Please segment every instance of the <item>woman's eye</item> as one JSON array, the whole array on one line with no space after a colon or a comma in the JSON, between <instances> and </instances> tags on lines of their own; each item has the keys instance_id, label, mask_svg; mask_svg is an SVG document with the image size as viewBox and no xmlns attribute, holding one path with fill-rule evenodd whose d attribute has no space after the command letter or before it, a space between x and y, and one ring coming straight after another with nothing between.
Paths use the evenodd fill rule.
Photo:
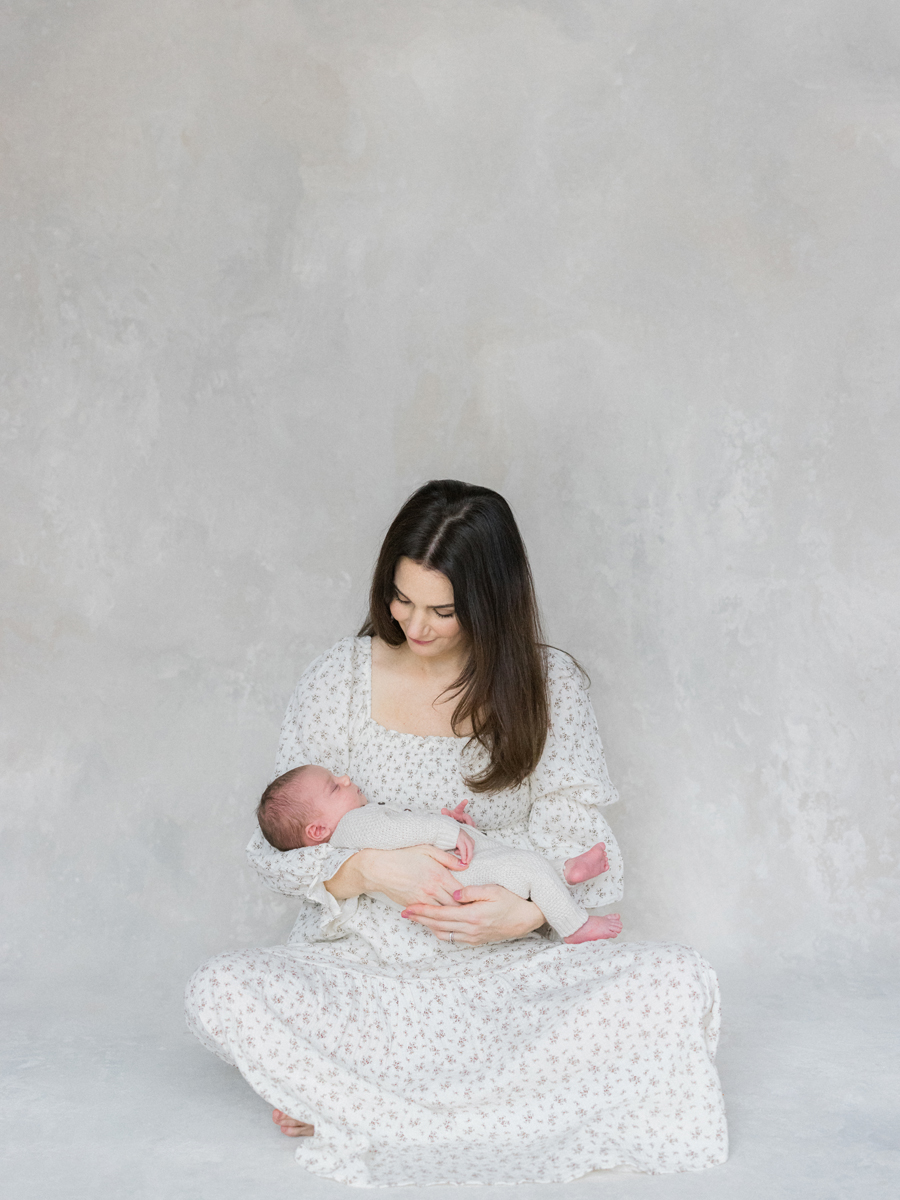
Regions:
<instances>
[{"instance_id":1,"label":"woman's eye","mask_svg":"<svg viewBox=\"0 0 900 1200\"><path fill-rule=\"evenodd\" d=\"M437 616L444 618L451 618L455 615L453 611L448 613L437 613Z\"/></svg>"}]
</instances>

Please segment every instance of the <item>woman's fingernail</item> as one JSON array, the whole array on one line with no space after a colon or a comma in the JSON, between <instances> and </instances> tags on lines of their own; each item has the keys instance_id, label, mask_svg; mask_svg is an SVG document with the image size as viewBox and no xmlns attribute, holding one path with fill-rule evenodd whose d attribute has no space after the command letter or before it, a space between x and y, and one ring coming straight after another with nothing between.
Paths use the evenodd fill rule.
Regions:
<instances>
[{"instance_id":1,"label":"woman's fingernail","mask_svg":"<svg viewBox=\"0 0 900 1200\"><path fill-rule=\"evenodd\" d=\"M453 899L459 902L461 893L461 889L456 891L453 894Z\"/></svg>"}]
</instances>

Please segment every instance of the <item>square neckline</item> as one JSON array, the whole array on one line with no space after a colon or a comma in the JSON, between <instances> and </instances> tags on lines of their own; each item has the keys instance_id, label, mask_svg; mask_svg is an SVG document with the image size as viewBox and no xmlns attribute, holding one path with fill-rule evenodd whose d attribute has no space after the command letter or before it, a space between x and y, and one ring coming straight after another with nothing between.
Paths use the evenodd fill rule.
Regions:
<instances>
[{"instance_id":1,"label":"square neckline","mask_svg":"<svg viewBox=\"0 0 900 1200\"><path fill-rule=\"evenodd\" d=\"M394 736L411 738L421 741L430 741L435 740L443 742L468 743L469 737L453 735L421 735L389 728L376 721L372 715L372 647L373 637L369 636L357 639L368 643L368 648L366 652L367 664L366 674L368 693L366 704L366 711L367 721L377 729Z\"/></svg>"}]
</instances>

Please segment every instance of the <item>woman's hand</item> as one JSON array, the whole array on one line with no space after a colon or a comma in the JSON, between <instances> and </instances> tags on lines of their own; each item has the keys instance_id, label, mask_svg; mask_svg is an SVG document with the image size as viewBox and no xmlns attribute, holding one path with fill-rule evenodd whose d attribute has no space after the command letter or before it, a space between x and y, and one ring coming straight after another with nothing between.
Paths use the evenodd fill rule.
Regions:
<instances>
[{"instance_id":1,"label":"woman's hand","mask_svg":"<svg viewBox=\"0 0 900 1200\"><path fill-rule=\"evenodd\" d=\"M524 900L500 885L488 885L463 888L455 892L453 898L460 903L455 907L445 907L423 904L408 905L401 915L430 929L440 940L449 941L451 932L453 944L479 945L518 938L540 927L545 921L542 911L532 902Z\"/></svg>"},{"instance_id":2,"label":"woman's hand","mask_svg":"<svg viewBox=\"0 0 900 1200\"><path fill-rule=\"evenodd\" d=\"M440 905L457 906L452 894L458 887L458 881L451 872L464 869L464 864L452 853L427 844L395 850L361 850L348 859L324 886L338 900L354 897L366 892L378 892L401 905L418 904L428 906Z\"/></svg>"}]
</instances>

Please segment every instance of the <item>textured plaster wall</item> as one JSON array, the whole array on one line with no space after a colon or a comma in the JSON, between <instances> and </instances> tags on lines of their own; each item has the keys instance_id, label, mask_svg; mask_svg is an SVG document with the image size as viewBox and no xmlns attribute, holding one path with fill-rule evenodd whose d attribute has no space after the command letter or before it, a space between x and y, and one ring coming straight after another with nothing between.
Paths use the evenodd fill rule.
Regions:
<instances>
[{"instance_id":1,"label":"textured plaster wall","mask_svg":"<svg viewBox=\"0 0 900 1200\"><path fill-rule=\"evenodd\" d=\"M900 253L900 11L894 3L504 0L21 1L5 11L1 46L2 388L4 942L14 976L122 980L170 992L199 960L225 947L280 940L295 906L264 891L242 862L255 795L269 777L281 711L308 659L357 626L377 540L401 499L423 479L451 475L497 487L512 501L530 546L551 639L585 663L622 803L609 814L627 856L626 933L693 942L721 965L825 959L847 967L863 953L883 954L896 931L897 756Z\"/></svg>"}]
</instances>

